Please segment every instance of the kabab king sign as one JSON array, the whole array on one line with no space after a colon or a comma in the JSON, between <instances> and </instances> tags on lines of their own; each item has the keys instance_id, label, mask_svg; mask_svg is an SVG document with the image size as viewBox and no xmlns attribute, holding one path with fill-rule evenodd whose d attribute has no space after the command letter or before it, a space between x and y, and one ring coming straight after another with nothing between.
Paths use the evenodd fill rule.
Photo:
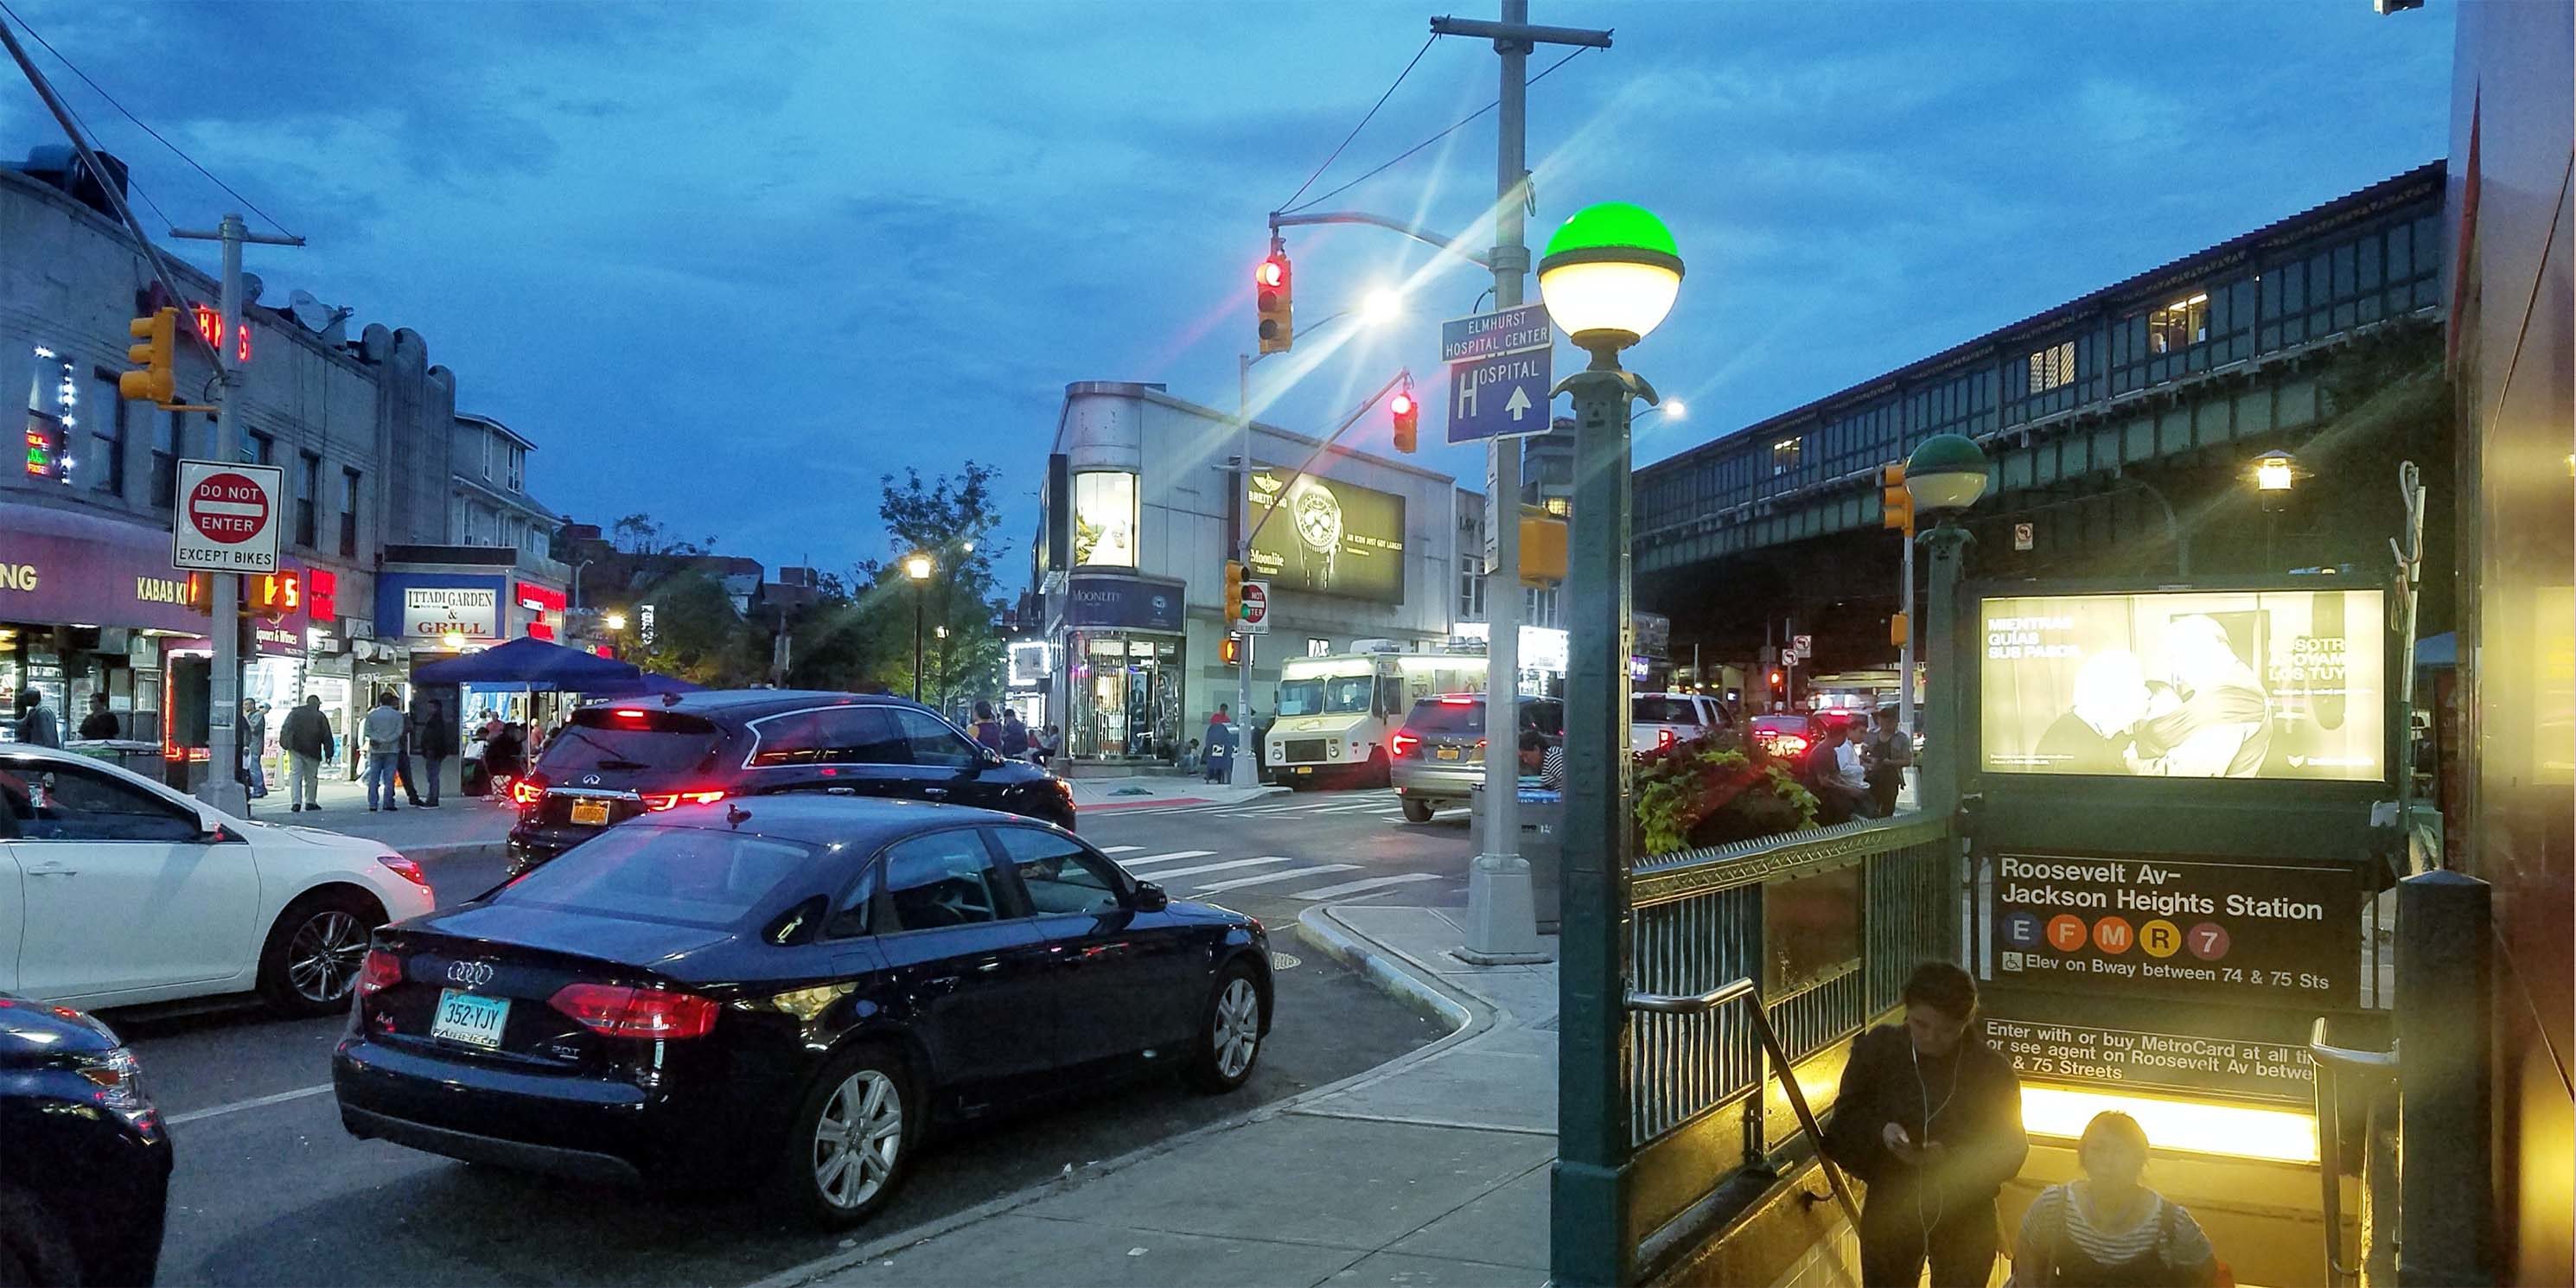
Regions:
<instances>
[{"instance_id":1,"label":"kabab king sign","mask_svg":"<svg viewBox=\"0 0 2576 1288\"><path fill-rule=\"evenodd\" d=\"M179 503L174 509L173 567L227 573L272 573L278 570L279 520L283 471L279 467L198 460L179 461L176 486Z\"/></svg>"}]
</instances>

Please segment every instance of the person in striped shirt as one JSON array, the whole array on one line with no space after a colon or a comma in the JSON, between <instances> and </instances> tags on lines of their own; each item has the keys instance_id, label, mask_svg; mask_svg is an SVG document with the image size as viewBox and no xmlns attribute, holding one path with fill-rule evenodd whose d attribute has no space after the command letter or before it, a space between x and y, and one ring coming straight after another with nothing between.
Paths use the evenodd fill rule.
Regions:
<instances>
[{"instance_id":1,"label":"person in striped shirt","mask_svg":"<svg viewBox=\"0 0 2576 1288\"><path fill-rule=\"evenodd\" d=\"M2140 1183L2150 1144L2141 1126L2127 1114L2111 1111L2094 1116L2079 1140L2078 1160L2085 1177L2045 1189L2027 1211L2017 1240L2012 1279L2017 1288L2186 1288L2217 1283L2217 1265L2212 1245L2188 1211Z\"/></svg>"}]
</instances>

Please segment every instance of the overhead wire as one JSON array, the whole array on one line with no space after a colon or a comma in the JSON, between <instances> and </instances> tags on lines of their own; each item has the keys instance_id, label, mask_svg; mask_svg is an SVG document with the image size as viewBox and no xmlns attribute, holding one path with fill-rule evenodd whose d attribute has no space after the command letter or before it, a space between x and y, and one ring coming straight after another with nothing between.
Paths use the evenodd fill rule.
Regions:
<instances>
[{"instance_id":1,"label":"overhead wire","mask_svg":"<svg viewBox=\"0 0 2576 1288\"><path fill-rule=\"evenodd\" d=\"M54 47L4 0L0 0L0 14L4 14L101 98L144 132L279 232L293 235L292 230L224 181L126 107L71 60ZM138 194L166 226L170 221L132 179L130 173L126 185ZM96 136L83 120L83 129ZM78 120L78 113L66 106Z\"/></svg>"},{"instance_id":2,"label":"overhead wire","mask_svg":"<svg viewBox=\"0 0 2576 1288\"><path fill-rule=\"evenodd\" d=\"M1305 202L1284 208L1280 213L1293 213L1322 203L1393 167L1499 107L1498 98L1476 111L1400 153L1389 160L1334 189ZM1586 51L1590 46L1579 46L1524 82L1526 86L1533 86Z\"/></svg>"},{"instance_id":3,"label":"overhead wire","mask_svg":"<svg viewBox=\"0 0 2576 1288\"><path fill-rule=\"evenodd\" d=\"M1435 32L1426 41L1386 90L1361 119L1280 208L1285 209L1294 205L1305 192L1335 161L1401 85L1426 54L1439 37Z\"/></svg>"}]
</instances>

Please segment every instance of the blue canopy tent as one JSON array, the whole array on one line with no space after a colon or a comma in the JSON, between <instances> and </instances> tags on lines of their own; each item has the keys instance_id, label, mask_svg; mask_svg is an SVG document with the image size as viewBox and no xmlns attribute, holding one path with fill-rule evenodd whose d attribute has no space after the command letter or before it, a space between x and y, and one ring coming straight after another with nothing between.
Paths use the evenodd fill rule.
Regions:
<instances>
[{"instance_id":1,"label":"blue canopy tent","mask_svg":"<svg viewBox=\"0 0 2576 1288\"><path fill-rule=\"evenodd\" d=\"M518 685L534 691L635 692L644 672L634 665L532 638L521 638L478 652L414 668L413 681L428 684L487 684Z\"/></svg>"}]
</instances>

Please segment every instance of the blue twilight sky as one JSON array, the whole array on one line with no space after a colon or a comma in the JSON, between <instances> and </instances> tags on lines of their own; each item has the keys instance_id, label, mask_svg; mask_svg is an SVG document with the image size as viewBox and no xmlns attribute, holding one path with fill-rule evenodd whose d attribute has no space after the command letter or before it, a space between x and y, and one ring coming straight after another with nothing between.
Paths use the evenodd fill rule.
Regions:
<instances>
[{"instance_id":1,"label":"blue twilight sky","mask_svg":"<svg viewBox=\"0 0 2576 1288\"><path fill-rule=\"evenodd\" d=\"M881 472L953 470L967 456L1001 465L1012 566L1024 556L1063 385L1092 378L1166 382L1177 396L1229 408L1266 221L1417 52L1432 9L1395 4L745 3L204 4L10 0L23 17L118 99L312 244L252 254L274 304L300 286L368 321L416 328L459 379L459 408L496 416L538 441L530 485L553 508L599 522L638 510L767 562L839 566L886 550L873 511ZM1673 317L1630 358L1689 413L1642 422L1637 456L1648 462L2442 154L2452 39L2447 5L2382 19L2366 0L2199 3L1537 3L1534 22L1616 28L1616 48L1585 53L1530 91L1533 245L1584 203L1633 199L1668 218L1690 270ZM1437 320L1470 312L1488 277L1388 232L1339 226L1289 231L1304 343L1255 372L1264 419L1317 430L1402 365L1429 394L1421 462L1482 486L1481 453L1441 446ZM1490 114L1325 206L1420 220L1483 247L1496 172ZM1492 100L1499 72L1489 44L1441 40L1309 195L1330 190ZM229 201L37 51L77 109L173 221L208 226ZM1410 284L1409 316L1373 334L1311 325L1382 283ZM57 139L32 92L0 87L0 156ZM1387 447L1382 413L1353 431L1362 446Z\"/></svg>"}]
</instances>

